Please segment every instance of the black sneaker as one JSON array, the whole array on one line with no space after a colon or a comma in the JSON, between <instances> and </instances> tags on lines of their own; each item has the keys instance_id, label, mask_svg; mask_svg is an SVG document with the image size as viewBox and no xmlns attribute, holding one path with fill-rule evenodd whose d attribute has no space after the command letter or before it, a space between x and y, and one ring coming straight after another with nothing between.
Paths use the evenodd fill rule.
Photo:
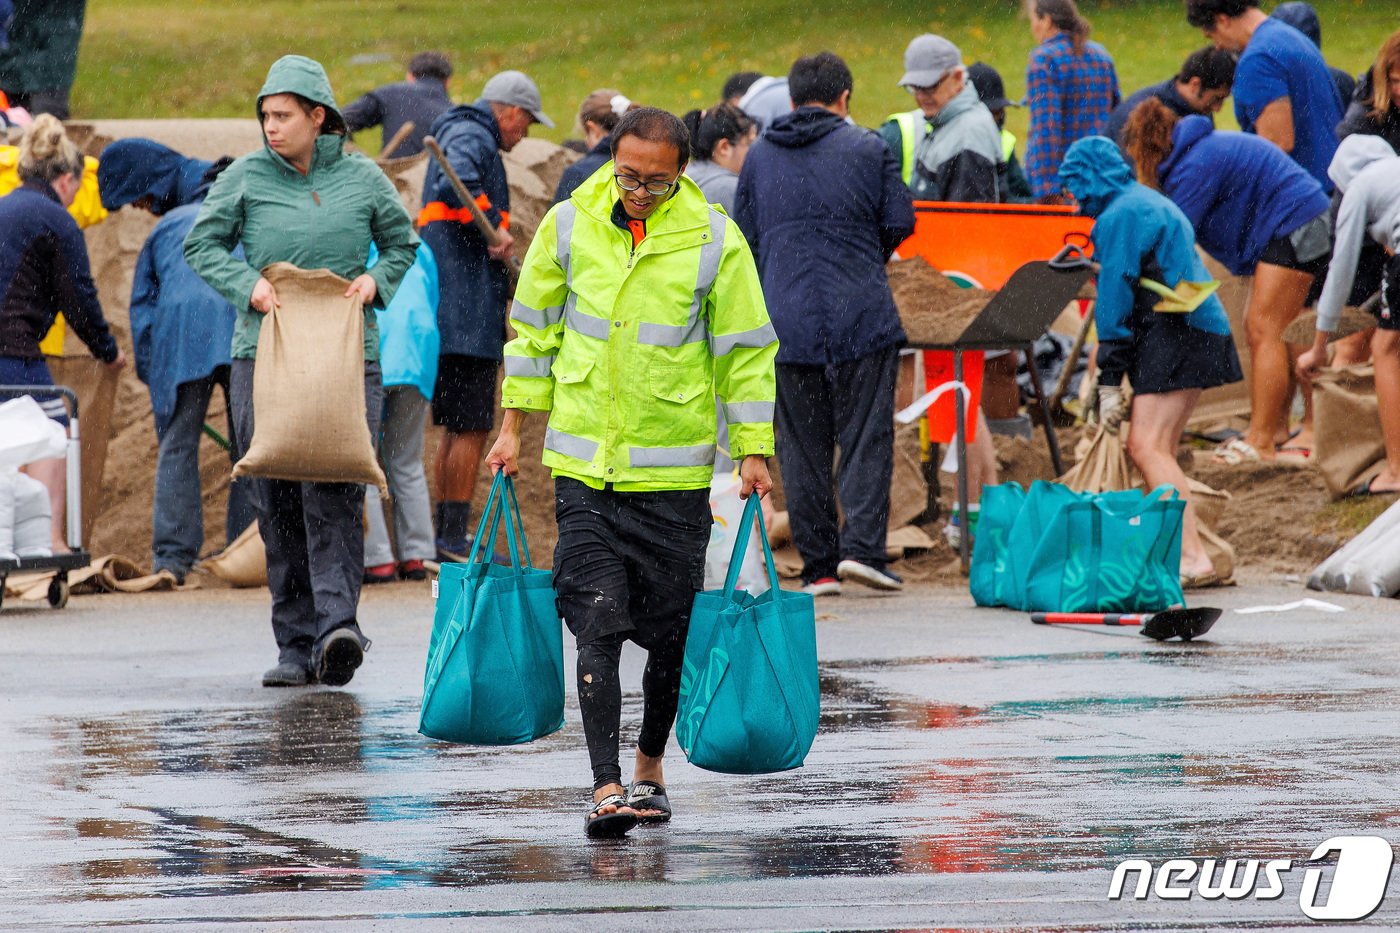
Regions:
<instances>
[{"instance_id":1,"label":"black sneaker","mask_svg":"<svg viewBox=\"0 0 1400 933\"><path fill-rule=\"evenodd\" d=\"M362 663L365 650L369 648L369 642L348 628L341 628L332 632L321 645L315 671L317 679L328 686L342 686L350 682L356 670Z\"/></svg>"},{"instance_id":2,"label":"black sneaker","mask_svg":"<svg viewBox=\"0 0 1400 933\"><path fill-rule=\"evenodd\" d=\"M853 581L877 589L889 591L903 590L903 580L885 567L879 567L848 559L840 562L838 566L838 575L842 581Z\"/></svg>"},{"instance_id":3,"label":"black sneaker","mask_svg":"<svg viewBox=\"0 0 1400 933\"><path fill-rule=\"evenodd\" d=\"M314 682L313 678L305 665L293 662L282 662L265 672L262 679L262 686L267 687L296 687L307 686Z\"/></svg>"}]
</instances>

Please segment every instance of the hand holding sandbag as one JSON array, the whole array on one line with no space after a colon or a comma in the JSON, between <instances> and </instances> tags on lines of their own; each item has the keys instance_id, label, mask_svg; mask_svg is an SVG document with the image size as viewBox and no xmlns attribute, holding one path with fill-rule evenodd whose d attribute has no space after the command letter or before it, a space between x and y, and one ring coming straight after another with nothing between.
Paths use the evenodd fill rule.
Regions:
<instances>
[{"instance_id":1,"label":"hand holding sandbag","mask_svg":"<svg viewBox=\"0 0 1400 933\"><path fill-rule=\"evenodd\" d=\"M350 282L326 270L307 271L278 262L263 270L271 307L260 329L253 379L254 422L250 448L234 468L233 477L248 475L292 481L372 483L384 491L387 487L368 426L365 381L363 304Z\"/></svg>"},{"instance_id":2,"label":"hand holding sandbag","mask_svg":"<svg viewBox=\"0 0 1400 933\"><path fill-rule=\"evenodd\" d=\"M1117 433L1124 419L1125 409L1123 392L1121 386L1107 386L1099 385L1097 391L1098 395L1097 408L1097 420L1104 430L1113 433Z\"/></svg>"}]
</instances>

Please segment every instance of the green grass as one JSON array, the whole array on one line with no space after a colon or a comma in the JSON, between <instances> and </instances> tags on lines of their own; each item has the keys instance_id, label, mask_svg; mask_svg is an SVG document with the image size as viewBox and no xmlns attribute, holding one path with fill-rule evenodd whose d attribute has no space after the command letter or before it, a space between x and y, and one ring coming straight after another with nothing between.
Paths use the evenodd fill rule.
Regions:
<instances>
[{"instance_id":1,"label":"green grass","mask_svg":"<svg viewBox=\"0 0 1400 933\"><path fill-rule=\"evenodd\" d=\"M824 0L741 0L735 4L664 0L636 6L553 0L486 2L479 0L281 0L107 0L89 5L73 101L77 117L219 117L252 115L253 101L269 64L280 55L296 51L324 63L342 104L378 84L400 79L404 63L416 50L441 49L455 62L454 98L471 101L487 77L504 68L518 68L534 76L558 128L540 134L555 141L571 134L578 102L596 87L613 86L641 102L680 111L716 102L724 78L740 69L782 74L797 56L829 48L846 58L856 78L852 112L859 122L874 126L892 111L911 108L911 98L896 86L906 42L922 31L940 32L960 46L967 61L986 60L1001 71L1013 100L1023 94L1025 61L1033 44L1027 23L1011 0L899 0L863 5ZM1124 93L1167 77L1204 38L1185 23L1180 0L1098 3L1083 3L1098 39L1115 58ZM1328 62L1354 73L1368 66L1381 42L1397 26L1393 4L1379 0L1317 0ZM1024 112L1012 110L1011 130L1024 133ZM384 57L372 64L354 64L368 55Z\"/></svg>"}]
</instances>

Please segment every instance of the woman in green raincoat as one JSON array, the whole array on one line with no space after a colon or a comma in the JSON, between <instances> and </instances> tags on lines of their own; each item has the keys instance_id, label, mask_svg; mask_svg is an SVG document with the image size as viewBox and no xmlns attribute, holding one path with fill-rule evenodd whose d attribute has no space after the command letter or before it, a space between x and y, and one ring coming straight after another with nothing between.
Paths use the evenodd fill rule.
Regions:
<instances>
[{"instance_id":1,"label":"woman in green raincoat","mask_svg":"<svg viewBox=\"0 0 1400 933\"><path fill-rule=\"evenodd\" d=\"M238 309L233 340L229 395L238 438L253 437L252 382L262 316L279 306L275 288L258 271L277 261L307 269L326 268L351 282L345 296L359 295L365 307L365 395L371 437L376 436L382 400L375 308L384 308L414 259L418 238L391 182L373 162L361 155L344 153L346 127L321 64L294 54L274 62L256 102L265 147L234 162L215 182L185 243L185 255L193 268ZM370 644L360 631L357 612L363 569L363 486L354 482L314 483L257 479L255 489L261 534L266 546L274 632L279 648L279 663L263 676L264 686L342 685L352 678ZM380 256L373 269L366 269L371 241ZM241 243L246 259L233 255Z\"/></svg>"}]
</instances>

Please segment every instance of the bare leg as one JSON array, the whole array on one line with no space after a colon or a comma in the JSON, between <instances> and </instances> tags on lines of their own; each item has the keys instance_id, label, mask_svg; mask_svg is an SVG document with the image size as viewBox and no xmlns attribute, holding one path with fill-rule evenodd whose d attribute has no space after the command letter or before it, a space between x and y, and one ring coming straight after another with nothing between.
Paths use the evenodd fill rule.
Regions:
<instances>
[{"instance_id":1,"label":"bare leg","mask_svg":"<svg viewBox=\"0 0 1400 933\"><path fill-rule=\"evenodd\" d=\"M447 433L443 437L438 455L437 474L439 485L439 496L442 501L471 501L473 495L479 469L489 432Z\"/></svg>"},{"instance_id":2,"label":"bare leg","mask_svg":"<svg viewBox=\"0 0 1400 933\"><path fill-rule=\"evenodd\" d=\"M66 541L66 461L62 459L48 459L31 463L23 468L23 472L40 481L47 487L52 511L52 549L56 554L69 551Z\"/></svg>"},{"instance_id":3,"label":"bare leg","mask_svg":"<svg viewBox=\"0 0 1400 933\"><path fill-rule=\"evenodd\" d=\"M1211 573L1214 567L1203 546L1197 528L1193 505L1190 500L1188 480L1176 459L1176 450L1188 420L1201 394L1200 388L1163 393L1141 394L1134 398L1131 415L1131 429L1127 444L1129 456L1142 474L1149 489L1164 484L1171 484L1186 502L1182 533L1181 574L1200 576Z\"/></svg>"},{"instance_id":4,"label":"bare leg","mask_svg":"<svg viewBox=\"0 0 1400 933\"><path fill-rule=\"evenodd\" d=\"M992 485L998 483L998 463L994 441L984 413L979 407L977 414L977 426L975 439L969 448L968 465L969 492L968 499L970 504L980 503L980 495L984 485Z\"/></svg>"},{"instance_id":5,"label":"bare leg","mask_svg":"<svg viewBox=\"0 0 1400 933\"><path fill-rule=\"evenodd\" d=\"M1021 353L1013 351L985 362L981 406L993 419L1004 420L1016 418L1019 413L1021 399L1019 386L1016 381L1016 372Z\"/></svg>"},{"instance_id":6,"label":"bare leg","mask_svg":"<svg viewBox=\"0 0 1400 933\"><path fill-rule=\"evenodd\" d=\"M1335 367L1341 367L1365 363L1371 359L1373 338L1376 332L1377 328L1370 328L1334 342L1335 348L1331 365Z\"/></svg>"},{"instance_id":7,"label":"bare leg","mask_svg":"<svg viewBox=\"0 0 1400 933\"><path fill-rule=\"evenodd\" d=\"M1251 359L1251 419L1244 438L1265 460L1275 459L1275 445L1287 436L1288 420L1287 415L1294 385L1289 348L1282 340L1283 331L1302 311L1313 278L1308 274L1261 262L1256 269L1249 296L1245 318L1246 333Z\"/></svg>"},{"instance_id":8,"label":"bare leg","mask_svg":"<svg viewBox=\"0 0 1400 933\"><path fill-rule=\"evenodd\" d=\"M1374 480L1371 488L1375 491L1400 491L1400 331L1377 329L1372 340L1372 352L1375 368L1375 385L1386 455L1386 467Z\"/></svg>"}]
</instances>

